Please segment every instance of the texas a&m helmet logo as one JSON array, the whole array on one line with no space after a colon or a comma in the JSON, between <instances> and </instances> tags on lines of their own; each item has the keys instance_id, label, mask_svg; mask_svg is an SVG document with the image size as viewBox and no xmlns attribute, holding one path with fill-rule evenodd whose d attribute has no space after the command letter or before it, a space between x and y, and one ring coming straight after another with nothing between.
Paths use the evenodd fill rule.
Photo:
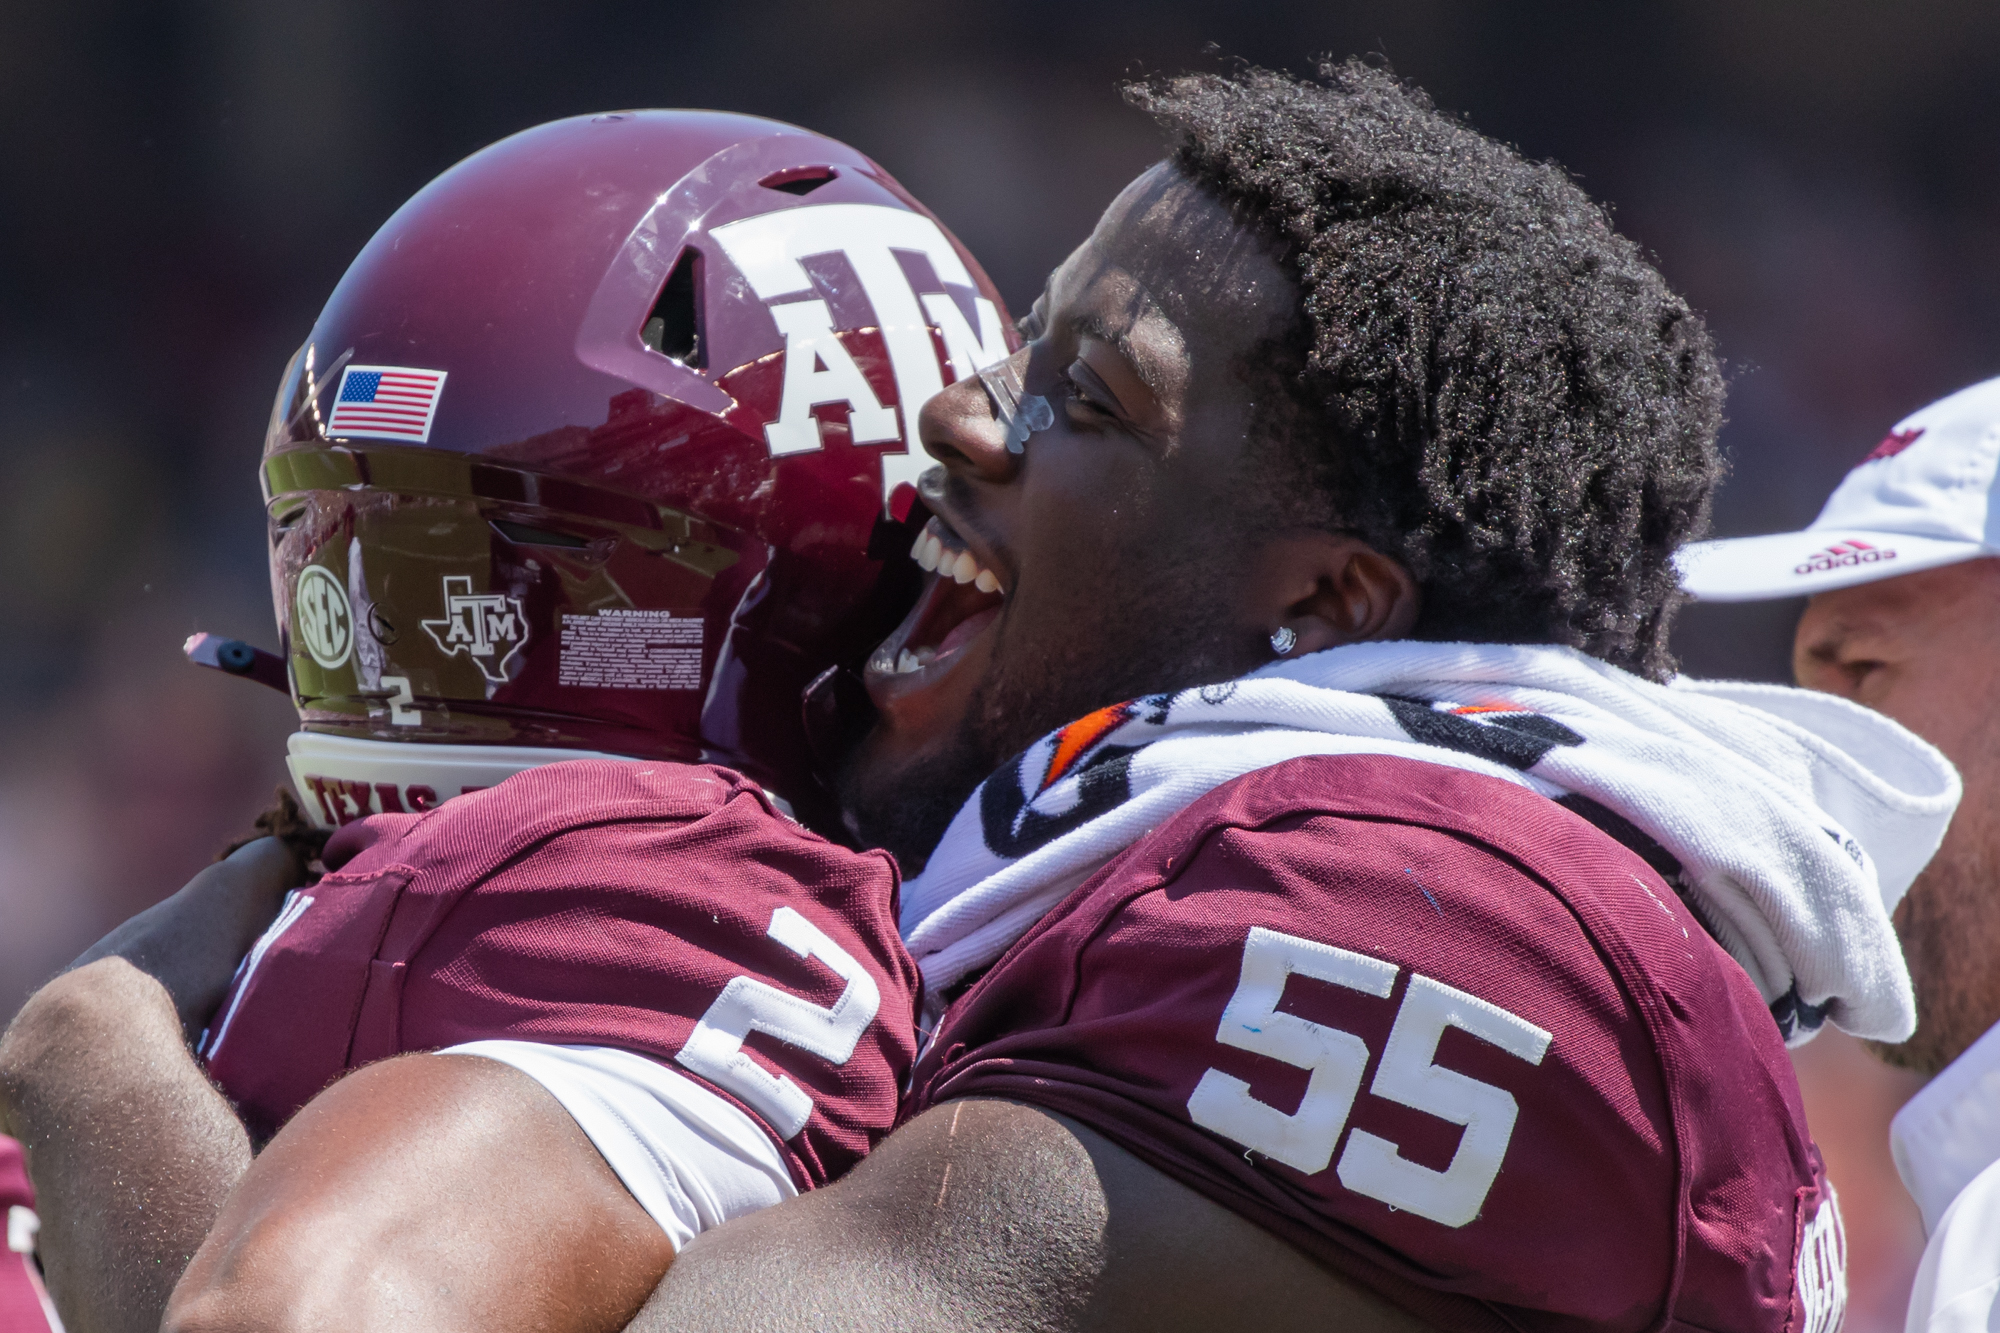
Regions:
<instances>
[{"instance_id":1,"label":"texas a&m helmet logo","mask_svg":"<svg viewBox=\"0 0 2000 1333\"><path fill-rule=\"evenodd\" d=\"M442 585L446 614L442 619L420 621L422 626L446 657L466 653L490 684L505 683L511 664L528 639L527 619L520 599L497 593L474 593L470 576L444 576Z\"/></svg>"},{"instance_id":2,"label":"texas a&m helmet logo","mask_svg":"<svg viewBox=\"0 0 2000 1333\"><path fill-rule=\"evenodd\" d=\"M994 302L983 296L954 246L935 222L915 211L851 202L766 213L719 226L710 233L768 310L786 344L779 416L765 426L766 442L774 458L822 448L814 407L842 403L848 408L850 439L857 445L905 445L903 453L884 451L881 464L884 500L903 482L912 482L932 461L915 442L916 412L945 385L930 333L935 327L955 382L1007 357L1006 331ZM900 410L882 403L838 334L841 328L802 260L835 253L844 256L867 298L890 362ZM918 294L897 253L921 256L942 284L972 292L970 313L949 293Z\"/></svg>"}]
</instances>

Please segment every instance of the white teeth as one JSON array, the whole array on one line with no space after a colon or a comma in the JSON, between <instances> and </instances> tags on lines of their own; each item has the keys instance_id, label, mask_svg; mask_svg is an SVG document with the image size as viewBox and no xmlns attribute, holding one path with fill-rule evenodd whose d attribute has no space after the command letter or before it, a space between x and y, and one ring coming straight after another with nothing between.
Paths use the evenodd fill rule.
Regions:
<instances>
[{"instance_id":1,"label":"white teeth","mask_svg":"<svg viewBox=\"0 0 2000 1333\"><path fill-rule=\"evenodd\" d=\"M925 647L914 650L904 649L892 660L886 652L879 653L871 660L870 669L885 674L905 674L917 672L932 664L937 658L937 650L933 647Z\"/></svg>"},{"instance_id":2,"label":"white teeth","mask_svg":"<svg viewBox=\"0 0 2000 1333\"><path fill-rule=\"evenodd\" d=\"M981 592L990 594L1002 592L1001 585L996 575L982 566L969 550L953 550L944 543L937 531L927 526L917 537L910 551L911 559L926 572L935 572L960 584L973 583Z\"/></svg>"}]
</instances>

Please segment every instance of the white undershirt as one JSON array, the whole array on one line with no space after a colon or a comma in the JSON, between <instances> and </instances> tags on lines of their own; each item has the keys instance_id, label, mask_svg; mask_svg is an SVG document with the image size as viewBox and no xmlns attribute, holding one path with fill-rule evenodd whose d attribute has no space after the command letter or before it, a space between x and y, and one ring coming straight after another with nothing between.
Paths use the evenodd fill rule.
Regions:
<instances>
[{"instance_id":1,"label":"white undershirt","mask_svg":"<svg viewBox=\"0 0 2000 1333\"><path fill-rule=\"evenodd\" d=\"M1891 1146L1898 1170L1921 1211L1929 1237L1913 1289L1905 1333L1985 1333L2000 1328L2000 1025L1995 1025L1911 1099L1891 1122Z\"/></svg>"},{"instance_id":2,"label":"white undershirt","mask_svg":"<svg viewBox=\"0 0 2000 1333\"><path fill-rule=\"evenodd\" d=\"M797 1190L776 1144L755 1120L722 1097L655 1060L623 1049L598 1046L570 1046L490 1039L447 1048L439 1054L480 1056L502 1062L532 1077L563 1105L632 1195L666 1233L677 1252L700 1233L730 1219L795 1197Z\"/></svg>"}]
</instances>

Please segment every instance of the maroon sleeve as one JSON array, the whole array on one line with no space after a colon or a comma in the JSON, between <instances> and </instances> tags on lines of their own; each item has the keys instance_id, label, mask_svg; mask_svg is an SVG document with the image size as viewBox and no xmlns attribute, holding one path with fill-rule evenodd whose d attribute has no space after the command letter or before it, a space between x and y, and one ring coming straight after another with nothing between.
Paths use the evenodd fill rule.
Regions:
<instances>
[{"instance_id":1,"label":"maroon sleeve","mask_svg":"<svg viewBox=\"0 0 2000 1333\"><path fill-rule=\"evenodd\" d=\"M949 1010L916 1073L910 1111L967 1094L1014 1098L1068 1115L1436 1325L1451 1329L1704 1327L1783 1330L1797 1326L1793 1277L1803 1221L1819 1208L1821 1179L1779 1037L1755 990L1644 863L1561 807L1508 783L1402 759L1340 757L1294 761L1218 789L1077 891Z\"/></svg>"},{"instance_id":2,"label":"maroon sleeve","mask_svg":"<svg viewBox=\"0 0 2000 1333\"><path fill-rule=\"evenodd\" d=\"M723 769L586 760L535 769L385 830L343 867L303 893L251 956L215 1022L205 1051L211 1073L256 1129L270 1133L339 1073L389 1055L491 1039L618 1047L650 1056L704 1082L757 1118L783 1147L798 1185L809 1189L843 1172L889 1129L913 1052L914 969L894 929L896 872L886 855L854 853L824 841L777 813L753 784Z\"/></svg>"},{"instance_id":3,"label":"maroon sleeve","mask_svg":"<svg viewBox=\"0 0 2000 1333\"><path fill-rule=\"evenodd\" d=\"M26 1171L23 1152L19 1142L5 1135L0 1135L0 1219L10 1207L19 1206L31 1209L35 1206L35 1196Z\"/></svg>"},{"instance_id":4,"label":"maroon sleeve","mask_svg":"<svg viewBox=\"0 0 2000 1333\"><path fill-rule=\"evenodd\" d=\"M0 1329L10 1333L44 1333L51 1327L44 1312L43 1294L29 1256L14 1252L0 1243ZM34 1195L27 1176L20 1145L10 1137L0 1136L0 1236L5 1236L11 1208L33 1209Z\"/></svg>"},{"instance_id":5,"label":"maroon sleeve","mask_svg":"<svg viewBox=\"0 0 2000 1333\"><path fill-rule=\"evenodd\" d=\"M32 1261L29 1255L14 1253L0 1246L0 1328L12 1333L47 1333L51 1326L45 1314L39 1280L31 1267Z\"/></svg>"}]
</instances>

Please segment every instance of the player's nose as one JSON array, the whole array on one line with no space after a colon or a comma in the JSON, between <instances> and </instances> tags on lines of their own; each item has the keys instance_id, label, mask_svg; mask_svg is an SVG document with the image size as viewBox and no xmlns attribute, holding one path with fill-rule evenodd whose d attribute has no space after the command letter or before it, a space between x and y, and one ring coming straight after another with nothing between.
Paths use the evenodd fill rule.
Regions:
<instances>
[{"instance_id":1,"label":"player's nose","mask_svg":"<svg viewBox=\"0 0 2000 1333\"><path fill-rule=\"evenodd\" d=\"M977 375L970 375L954 383L932 397L919 412L918 435L925 450L950 470L969 473L982 480L1002 484L1014 478L1023 455L1008 450L1005 430L988 389ZM1024 369L1028 353L1025 348L1014 357Z\"/></svg>"}]
</instances>

